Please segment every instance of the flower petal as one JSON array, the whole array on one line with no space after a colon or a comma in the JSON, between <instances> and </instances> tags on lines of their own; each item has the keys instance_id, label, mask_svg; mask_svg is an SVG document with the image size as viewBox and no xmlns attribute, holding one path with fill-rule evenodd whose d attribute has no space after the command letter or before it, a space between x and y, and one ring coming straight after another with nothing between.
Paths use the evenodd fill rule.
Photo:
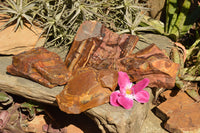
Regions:
<instances>
[{"instance_id":1,"label":"flower petal","mask_svg":"<svg viewBox=\"0 0 200 133\"><path fill-rule=\"evenodd\" d=\"M140 91L134 95L134 99L139 102L141 103L145 103L149 101L150 96L148 92L144 90L142 90Z\"/></svg>"},{"instance_id":2,"label":"flower petal","mask_svg":"<svg viewBox=\"0 0 200 133\"><path fill-rule=\"evenodd\" d=\"M144 78L144 79L140 81L134 85L133 86L132 88L131 88L134 94L135 94L142 90L147 86L148 86L148 85L150 81L148 78Z\"/></svg>"},{"instance_id":3,"label":"flower petal","mask_svg":"<svg viewBox=\"0 0 200 133\"><path fill-rule=\"evenodd\" d=\"M123 94L125 94L126 90L127 85L128 86L130 86L130 84L132 84L129 79L129 77L127 73L125 72L119 71L118 74L119 75L118 78L118 84L120 88L120 92Z\"/></svg>"},{"instance_id":4,"label":"flower petal","mask_svg":"<svg viewBox=\"0 0 200 133\"><path fill-rule=\"evenodd\" d=\"M121 95L118 99L118 103L126 109L128 109L132 108L133 104L133 99L128 98L122 95L122 97Z\"/></svg>"},{"instance_id":5,"label":"flower petal","mask_svg":"<svg viewBox=\"0 0 200 133\"><path fill-rule=\"evenodd\" d=\"M120 91L114 91L110 96L110 104L114 106L120 106L118 102L117 101L119 97Z\"/></svg>"}]
</instances>

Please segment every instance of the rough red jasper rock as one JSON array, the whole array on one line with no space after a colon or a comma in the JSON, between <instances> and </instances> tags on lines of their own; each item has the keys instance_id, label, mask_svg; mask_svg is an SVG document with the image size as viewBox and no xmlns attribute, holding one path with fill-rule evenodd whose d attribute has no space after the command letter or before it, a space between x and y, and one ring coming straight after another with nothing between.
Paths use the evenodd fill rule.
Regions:
<instances>
[{"instance_id":1,"label":"rough red jasper rock","mask_svg":"<svg viewBox=\"0 0 200 133\"><path fill-rule=\"evenodd\" d=\"M146 78L150 79L149 87L172 89L173 88L175 84L176 74L179 68L179 64L177 64L172 61L154 44L152 44L144 49L137 52L137 53L130 55L118 60L114 66L116 66L115 68L118 70L127 72L130 76L132 82L138 81L143 79Z\"/></svg>"},{"instance_id":2,"label":"rough red jasper rock","mask_svg":"<svg viewBox=\"0 0 200 133\"><path fill-rule=\"evenodd\" d=\"M139 38L133 35L127 34L118 35L118 34L111 31L105 27L100 23L96 21L87 21L80 25L75 38L71 48L65 60L65 63L67 67L68 71L72 72L78 68L85 67L92 67L99 70L102 69L112 69L127 72L130 76L133 82L141 80L144 78L149 78L150 82L149 87L154 87L170 89L174 87L176 74L179 67L179 65L173 62L154 44L153 44L146 48L134 54L133 55L133 50Z\"/></svg>"},{"instance_id":3,"label":"rough red jasper rock","mask_svg":"<svg viewBox=\"0 0 200 133\"><path fill-rule=\"evenodd\" d=\"M39 48L34 48L28 51L21 53L17 55L13 56L13 59L12 64L7 67L7 72L13 75L15 75L31 79L47 87L51 87L50 88L54 87L58 85L65 85L69 77L69 73L68 73L63 61L62 60L56 53L52 52L49 51L42 47Z\"/></svg>"},{"instance_id":4,"label":"rough red jasper rock","mask_svg":"<svg viewBox=\"0 0 200 133\"><path fill-rule=\"evenodd\" d=\"M75 71L73 76L60 94L56 96L56 99L60 109L65 112L67 113L74 114L78 114L90 108L98 106L105 103L109 102L109 97L113 90L114 91L117 85L118 75L117 71L113 70L106 69L98 70L88 67L89 68L80 68Z\"/></svg>"},{"instance_id":5,"label":"rough red jasper rock","mask_svg":"<svg viewBox=\"0 0 200 133\"><path fill-rule=\"evenodd\" d=\"M134 50L135 46L139 39L138 36L127 34L117 35L119 34L115 33L108 29L99 22L95 21L86 21L82 24L81 24L74 39L74 41L70 50L65 60L65 63L69 71L73 71L81 67L92 67L98 69L103 69L107 67L108 66L103 65L103 61L111 59L112 60L116 60L130 54Z\"/></svg>"},{"instance_id":6,"label":"rough red jasper rock","mask_svg":"<svg viewBox=\"0 0 200 133\"><path fill-rule=\"evenodd\" d=\"M138 81L144 78L149 78L150 82L149 86L154 87L160 87L171 88L174 86L176 74L179 65L174 63L155 45L151 45L145 49L140 51L135 54L132 54L132 50L134 49L136 44L138 40L138 36L129 35L125 34L119 35L107 29L101 24L95 21L87 21L82 24L78 30L75 38L69 53L66 58L65 63L68 70L74 75L68 83L64 90L57 96L57 101L59 106L61 110L67 113L79 113L88 109L102 104L108 102L108 98L111 92L105 89L99 81L100 77L99 79L96 73L100 73L97 71L108 70L114 70L127 72L130 76L133 81ZM84 70L84 73L76 74L78 69L80 69L80 71ZM93 98L96 94L100 95L97 99ZM108 75L110 79L115 78L110 75ZM86 68L91 67L98 70L91 69Z\"/></svg>"},{"instance_id":7,"label":"rough red jasper rock","mask_svg":"<svg viewBox=\"0 0 200 133\"><path fill-rule=\"evenodd\" d=\"M39 50L33 50L22 55L23 58L17 56L13 58L13 64L7 68L9 73L25 77L30 78L46 86L51 87L64 84L69 81L64 89L57 97L57 101L59 106L62 111L75 114L80 113L90 108L100 105L109 101L109 96L117 85L117 76L116 70L127 72L133 81L137 81L146 78L150 78L150 86L155 87L171 88L174 86L176 73L179 65L171 62L168 57L164 55L164 53L154 45L152 45L145 49L135 54L131 54L139 38L136 36L128 34L119 35L106 28L100 23L96 21L85 21L80 27L69 52L65 60L65 64L67 68L63 67L59 69L59 62L62 64L60 59L55 55L45 51L38 53ZM17 63L19 59L20 63Z\"/></svg>"}]
</instances>

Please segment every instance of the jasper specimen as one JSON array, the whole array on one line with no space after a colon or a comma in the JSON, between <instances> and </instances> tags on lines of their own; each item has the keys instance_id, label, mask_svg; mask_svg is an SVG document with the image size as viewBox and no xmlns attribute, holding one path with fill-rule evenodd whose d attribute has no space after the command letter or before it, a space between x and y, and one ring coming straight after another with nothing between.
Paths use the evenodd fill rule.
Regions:
<instances>
[{"instance_id":1,"label":"jasper specimen","mask_svg":"<svg viewBox=\"0 0 200 133\"><path fill-rule=\"evenodd\" d=\"M59 108L66 113L77 114L82 112L90 108L98 106L109 101L109 97L111 93L117 85L117 71L125 71L130 77L132 82L136 82L144 78L148 78L150 80L149 87L154 87L170 89L174 87L176 75L179 65L171 61L157 46L153 44L146 48L134 54L133 51L139 39L137 36L126 34L119 35L108 29L100 23L96 21L85 21L79 28L75 37L72 45L64 63L57 54L50 52L43 48L33 49L13 57L13 61L12 65L8 66L7 71L12 74L32 79L33 80L48 87L52 87L59 85L67 84L61 93L56 96L56 98Z\"/></svg>"},{"instance_id":2,"label":"jasper specimen","mask_svg":"<svg viewBox=\"0 0 200 133\"><path fill-rule=\"evenodd\" d=\"M144 78L149 78L150 82L149 87L158 87L171 88L174 86L175 82L176 73L180 65L174 63L154 44L134 54L132 52L139 38L137 36L126 34L119 35L111 31L105 27L100 23L96 21L87 21L80 25L75 38L70 50L66 58L65 62L68 71L72 73L70 80L61 93L57 95L56 99L60 109L65 112L75 114L79 113L93 107L100 105L109 101L109 96L111 93L111 87L103 86L101 80L98 75L104 71L105 75L107 71L107 77L111 80L115 81L117 76L116 77L108 71L123 71L128 73L132 81L138 81ZM117 82L111 82L112 86L116 86Z\"/></svg>"},{"instance_id":3,"label":"jasper specimen","mask_svg":"<svg viewBox=\"0 0 200 133\"><path fill-rule=\"evenodd\" d=\"M65 112L68 113L78 114L90 108L109 102L109 97L113 90L114 91L117 85L118 75L117 71L113 70L105 69L98 70L88 67L90 68L81 68L77 69L73 76L60 94L56 96L57 102L59 106L60 109Z\"/></svg>"},{"instance_id":4,"label":"jasper specimen","mask_svg":"<svg viewBox=\"0 0 200 133\"><path fill-rule=\"evenodd\" d=\"M133 51L139 39L138 37L133 35L127 34L123 34L119 35L115 33L108 29L100 23L96 21L85 21L79 28L71 48L65 60L65 63L67 67L68 71L72 72L78 68L85 67L92 67L99 70L104 69L113 69L119 71L123 71L129 74L131 78L132 82L138 81L144 78L149 78L150 82L149 87L154 87L170 89L174 87L176 74L179 67L179 65L173 62L154 44L153 44L146 48L134 54L133 55Z\"/></svg>"},{"instance_id":5,"label":"jasper specimen","mask_svg":"<svg viewBox=\"0 0 200 133\"><path fill-rule=\"evenodd\" d=\"M7 67L7 72L13 75L15 75L31 79L47 87L51 87L50 88L54 87L58 85L65 85L69 77L69 73L68 73L63 61L62 60L56 53L52 52L49 51L42 47L39 48L34 48L28 51L21 53L17 55L13 56L13 59L12 64Z\"/></svg>"},{"instance_id":6,"label":"jasper specimen","mask_svg":"<svg viewBox=\"0 0 200 133\"><path fill-rule=\"evenodd\" d=\"M125 57L117 61L115 65L117 70L123 71L127 72L130 76L132 81L133 82L141 80L145 78L147 78L150 80L149 87L163 88L167 89L171 89L174 87L175 83L176 75L179 68L179 64L177 64L170 60L169 57L164 54L155 44L151 44L151 45L142 50L141 50L134 54Z\"/></svg>"},{"instance_id":7,"label":"jasper specimen","mask_svg":"<svg viewBox=\"0 0 200 133\"><path fill-rule=\"evenodd\" d=\"M134 35L126 34L118 35L120 34L115 33L108 29L103 25L99 22L95 21L86 21L82 24L81 24L74 39L74 41L68 54L65 60L65 64L66 64L68 70L72 72L78 68L83 67L92 67L98 69L103 69L107 67L105 61L111 60L113 61L131 54L135 47L139 39L139 37Z\"/></svg>"}]
</instances>

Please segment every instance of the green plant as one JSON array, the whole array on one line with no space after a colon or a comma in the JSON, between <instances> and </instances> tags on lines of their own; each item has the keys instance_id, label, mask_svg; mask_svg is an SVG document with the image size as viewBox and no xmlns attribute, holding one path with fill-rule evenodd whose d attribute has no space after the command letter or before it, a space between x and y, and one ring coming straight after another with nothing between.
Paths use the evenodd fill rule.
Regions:
<instances>
[{"instance_id":1,"label":"green plant","mask_svg":"<svg viewBox=\"0 0 200 133\"><path fill-rule=\"evenodd\" d=\"M171 37L172 39L176 40L182 36L187 33L199 16L200 8L200 6L190 13L189 14L190 7L191 9L191 4L192 4L190 0L184 0L183 4L182 4L181 8L178 8L178 4L177 0L167 0L166 9L166 20L165 33Z\"/></svg>"},{"instance_id":2,"label":"green plant","mask_svg":"<svg viewBox=\"0 0 200 133\"><path fill-rule=\"evenodd\" d=\"M186 57L185 57L187 62L189 63L187 64L193 64L189 66L188 67L185 71L185 72L189 74L189 75L187 75L183 78L186 80L196 81L200 81L200 75L199 77L200 73L200 38L198 39L197 39L189 49L187 49L186 53ZM196 77L191 77L190 75L192 75Z\"/></svg>"},{"instance_id":3,"label":"green plant","mask_svg":"<svg viewBox=\"0 0 200 133\"><path fill-rule=\"evenodd\" d=\"M20 105L20 108L22 112L28 112L28 118L26 119L30 120L33 120L37 113L39 113L43 111L43 110L39 104L34 102L30 100L27 102L25 102Z\"/></svg>"},{"instance_id":4,"label":"green plant","mask_svg":"<svg viewBox=\"0 0 200 133\"><path fill-rule=\"evenodd\" d=\"M124 0L122 4L115 9L120 9L121 14L122 12L121 16L123 16L122 23L124 23L124 27L123 27L122 31L118 32L119 33L129 33L133 35L137 34L138 31L148 31L153 29L149 26L143 25L141 23L144 16L146 12L147 11L150 9L146 8L145 9L145 5L139 4L138 1L126 0Z\"/></svg>"},{"instance_id":5,"label":"green plant","mask_svg":"<svg viewBox=\"0 0 200 133\"><path fill-rule=\"evenodd\" d=\"M13 102L13 98L9 95L6 93L2 91L0 91L0 109L2 109L7 106L12 104Z\"/></svg>"},{"instance_id":6,"label":"green plant","mask_svg":"<svg viewBox=\"0 0 200 133\"><path fill-rule=\"evenodd\" d=\"M74 37L78 28L83 21L88 20L96 20L101 22L107 27L120 34L125 33L137 34L137 31L150 30L150 27L146 25L142 25L141 21L145 13L148 9L144 7L146 5L141 4L137 1L129 0L122 0L124 1L118 0L115 1L111 0L67 0L69 1L61 0L28 0L22 1L24 0L17 0L16 2L13 0L6 0L5 5L1 5L1 11L10 16L10 20L6 24L2 26L2 29L7 28L5 27L16 22L15 32L19 26L23 26L24 22L28 22L32 25L33 21L43 28L43 32L44 33L40 34L46 36L46 47L55 46L59 46L63 45L67 46L72 43Z\"/></svg>"},{"instance_id":7,"label":"green plant","mask_svg":"<svg viewBox=\"0 0 200 133\"><path fill-rule=\"evenodd\" d=\"M199 5L194 9L191 10L192 4L190 0L184 0L183 3L179 3L181 2L177 0L166 0L166 20L164 25L162 22L152 19L149 17L145 16L143 22L151 26L155 29L160 33L170 37L173 41L177 41L179 39L189 31L189 30L200 16L199 17L200 9L200 5Z\"/></svg>"},{"instance_id":8,"label":"green plant","mask_svg":"<svg viewBox=\"0 0 200 133\"><path fill-rule=\"evenodd\" d=\"M177 47L172 48L172 50L171 59L176 63L180 64L180 68L177 75L176 80L176 86L180 89L184 91L195 100L199 102L200 100L200 95L199 95L197 87L195 87L200 80L200 59L200 39L197 39L193 45L187 50L180 47L178 47L182 49L180 50L179 51ZM188 64L192 64L191 66ZM192 63L187 63L190 62ZM186 59L186 63L185 61Z\"/></svg>"},{"instance_id":9,"label":"green plant","mask_svg":"<svg viewBox=\"0 0 200 133\"><path fill-rule=\"evenodd\" d=\"M67 28L63 23L63 18L64 20L63 14L66 9L66 5L68 5L61 0L57 1L49 0L46 0L42 1L38 1L37 6L38 4L38 10L36 11L37 13L36 18L40 24L40 27L44 28L42 34L45 34L46 37L46 41L50 41L50 45L52 42L56 42L54 44L59 46L60 45L65 41L66 35Z\"/></svg>"},{"instance_id":10,"label":"green plant","mask_svg":"<svg viewBox=\"0 0 200 133\"><path fill-rule=\"evenodd\" d=\"M22 28L23 28L24 23L27 22L33 25L32 20L33 22L33 14L32 14L35 7L35 3L34 1L26 0L15 0L17 1L11 0L5 0L4 4L1 4L0 7L0 13L3 14L10 16L10 18L5 24L0 27L0 30L2 30L9 26L10 25L16 23L16 25L14 29L14 31L18 31L17 30L19 26Z\"/></svg>"},{"instance_id":11,"label":"green plant","mask_svg":"<svg viewBox=\"0 0 200 133\"><path fill-rule=\"evenodd\" d=\"M47 41L46 45L47 47L52 46L59 46L64 45L66 46L72 43L74 37L78 28L83 21L97 19L97 15L99 18L104 17L98 13L97 12L103 2L95 3L97 1L87 1L83 0L73 1L65 1L61 0L57 1L53 0L47 0L40 4L43 7L40 7L38 12L39 20L42 22L41 27L43 27L45 33L47 37Z\"/></svg>"},{"instance_id":12,"label":"green plant","mask_svg":"<svg viewBox=\"0 0 200 133\"><path fill-rule=\"evenodd\" d=\"M74 22L81 21L95 19L96 19L100 18L105 17L100 10L103 10L102 7L103 4L105 4L105 0L101 1L94 1L78 0L72 0L70 4L71 4L71 8L69 9L68 10L66 18L67 23L66 24L70 27L76 23Z\"/></svg>"}]
</instances>

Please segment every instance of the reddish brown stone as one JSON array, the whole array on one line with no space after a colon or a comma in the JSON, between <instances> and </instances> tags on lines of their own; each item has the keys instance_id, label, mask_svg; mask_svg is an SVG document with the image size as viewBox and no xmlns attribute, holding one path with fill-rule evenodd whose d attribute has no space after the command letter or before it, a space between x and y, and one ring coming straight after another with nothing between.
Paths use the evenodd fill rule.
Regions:
<instances>
[{"instance_id":1,"label":"reddish brown stone","mask_svg":"<svg viewBox=\"0 0 200 133\"><path fill-rule=\"evenodd\" d=\"M56 96L57 102L58 104L60 109L65 112L71 114L78 114L90 108L98 106L105 103L109 102L109 97L113 90L114 91L117 85L118 75L117 71L111 70L105 69L107 70L101 69L103 70L96 70L92 68L80 68L74 73L73 78L70 79L68 83L60 94Z\"/></svg>"},{"instance_id":2,"label":"reddish brown stone","mask_svg":"<svg viewBox=\"0 0 200 133\"><path fill-rule=\"evenodd\" d=\"M161 104L157 107L159 111L157 111L157 115L161 117L166 122L164 125L165 129L166 129L171 132L193 132L195 133L200 132L200 109L200 103L194 102L195 101L186 94L187 93L181 92L180 92L175 96L174 97L170 96L170 92L172 91L166 91L164 94L167 99L164 103ZM164 113L166 117L162 117L163 116Z\"/></svg>"},{"instance_id":3,"label":"reddish brown stone","mask_svg":"<svg viewBox=\"0 0 200 133\"><path fill-rule=\"evenodd\" d=\"M40 47L42 48L35 48L25 52L19 54L15 56L13 56L13 61L11 66L10 64L7 68L7 72L13 75L15 75L31 79L43 85L51 88L56 86L59 85L65 85L69 77L69 75L63 61L62 60L56 53L52 52L49 51L44 48Z\"/></svg>"},{"instance_id":4,"label":"reddish brown stone","mask_svg":"<svg viewBox=\"0 0 200 133\"><path fill-rule=\"evenodd\" d=\"M65 63L69 71L73 71L77 69L78 68L87 66L88 67L92 67L98 69L104 69L108 66L102 65L105 60L110 60L108 59L115 60L124 57L129 54L133 52L132 51L135 47L136 43L140 39L136 36L128 34L118 35L119 34L113 32L106 28L100 23L96 21L85 21L79 28L69 53L66 58Z\"/></svg>"},{"instance_id":5,"label":"reddish brown stone","mask_svg":"<svg viewBox=\"0 0 200 133\"><path fill-rule=\"evenodd\" d=\"M32 79L33 80L48 87L53 87L57 85L62 85L69 81L69 82L65 88L57 97L57 101L60 109L68 113L79 113L93 107L100 105L109 101L109 96L117 85L117 71L122 71L127 72L133 81L137 81L146 78L150 79L149 87L156 87L171 88L174 86L176 73L179 65L174 63L156 46L152 45L132 55L132 53L139 38L136 36L128 34L119 35L105 28L101 23L94 21L86 21L79 27L78 31L68 55L67 56L65 62L66 68L57 54L50 52L43 48L33 49L27 52L17 55L13 57L13 64L7 68L8 72L12 74Z\"/></svg>"},{"instance_id":6,"label":"reddish brown stone","mask_svg":"<svg viewBox=\"0 0 200 133\"><path fill-rule=\"evenodd\" d=\"M134 49L139 37L128 34L119 35L111 31L106 28L100 23L96 21L87 21L80 25L75 38L69 53L66 58L65 63L69 71L72 72L78 68L85 67L92 67L96 69L112 69L120 71L124 71L128 73L131 77L133 82L138 81L144 78L149 78L150 82L149 86L152 87L165 88L170 89L174 87L176 74L178 70L179 65L171 61L157 46L153 44L146 48L132 55L133 49Z\"/></svg>"},{"instance_id":7,"label":"reddish brown stone","mask_svg":"<svg viewBox=\"0 0 200 133\"><path fill-rule=\"evenodd\" d=\"M130 76L132 81L138 81L143 79L146 78L150 79L149 87L165 88L170 89L174 87L175 83L176 74L179 68L179 64L177 64L171 61L155 44L152 44L144 49L132 55L130 55L118 60L118 64L116 65L115 65L118 70L127 72Z\"/></svg>"}]
</instances>

